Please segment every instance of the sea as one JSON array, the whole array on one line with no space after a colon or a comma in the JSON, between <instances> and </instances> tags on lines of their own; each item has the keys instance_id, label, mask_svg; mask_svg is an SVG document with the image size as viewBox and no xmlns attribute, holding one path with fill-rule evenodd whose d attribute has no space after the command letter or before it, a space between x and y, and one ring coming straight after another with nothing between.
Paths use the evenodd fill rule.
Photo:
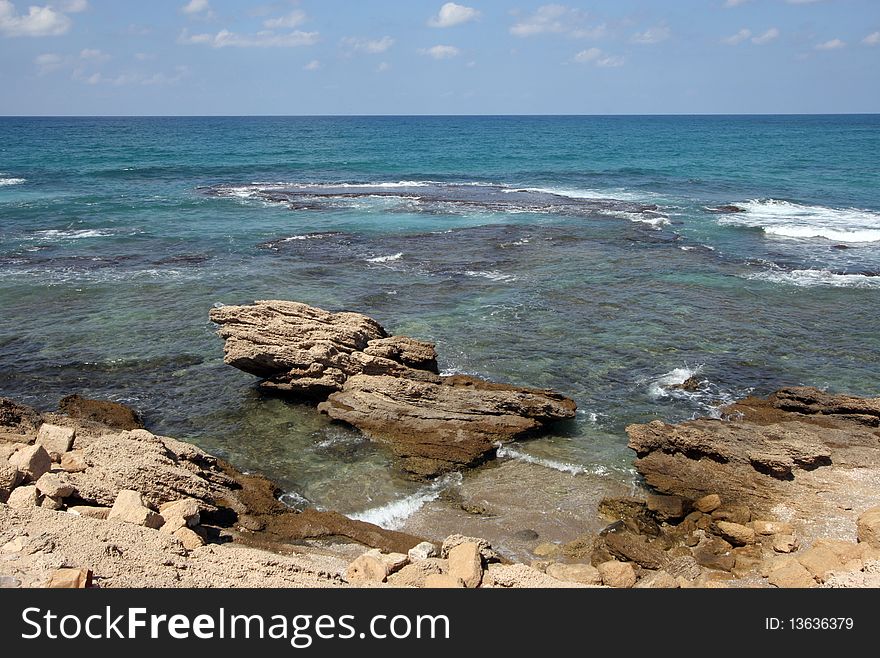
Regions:
<instances>
[{"instance_id":1,"label":"sea","mask_svg":"<svg viewBox=\"0 0 880 658\"><path fill-rule=\"evenodd\" d=\"M880 394L880 115L787 116L623 116L0 118L0 394L49 411L68 393L113 400L136 406L152 431L190 441L248 471L264 473L280 484L287 504L332 509L388 527L432 532L445 510L467 515L474 533L492 524L495 541L505 545L505 531L567 539L588 526L586 504L603 492L641 488L624 428L631 423L719 416L722 406L748 394L765 395L782 386L807 385L860 395ZM541 438L502 447L495 465L425 483L407 478L384 448L347 427L331 423L309 404L260 394L255 378L223 364L223 345L207 315L212 306L280 298L372 315L390 331L436 342L441 371L558 390L577 400L578 416ZM675 388L695 376L696 391Z\"/></svg>"}]
</instances>

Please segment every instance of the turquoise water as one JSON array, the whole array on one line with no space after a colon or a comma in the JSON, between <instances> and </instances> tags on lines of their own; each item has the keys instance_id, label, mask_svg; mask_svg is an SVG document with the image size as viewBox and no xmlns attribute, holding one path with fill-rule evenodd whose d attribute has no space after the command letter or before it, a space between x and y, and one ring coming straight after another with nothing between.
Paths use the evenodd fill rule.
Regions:
<instances>
[{"instance_id":1,"label":"turquoise water","mask_svg":"<svg viewBox=\"0 0 880 658\"><path fill-rule=\"evenodd\" d=\"M542 467L631 479L624 425L657 417L675 420L716 413L718 405L752 391L763 394L781 385L806 384L876 396L880 371L880 116L783 117L557 117L0 119L0 393L49 410L69 392L124 401L140 408L152 430L189 440L280 481L292 497L351 513L369 511L418 491L378 448L353 431L330 424L310 407L260 396L252 377L222 364L222 345L206 315L213 304L280 298L372 314L390 330L438 342L441 369L559 390L578 400L578 420L507 454ZM696 372L706 381L700 392L687 393L667 388ZM718 212L717 207L733 204L745 212Z\"/></svg>"}]
</instances>

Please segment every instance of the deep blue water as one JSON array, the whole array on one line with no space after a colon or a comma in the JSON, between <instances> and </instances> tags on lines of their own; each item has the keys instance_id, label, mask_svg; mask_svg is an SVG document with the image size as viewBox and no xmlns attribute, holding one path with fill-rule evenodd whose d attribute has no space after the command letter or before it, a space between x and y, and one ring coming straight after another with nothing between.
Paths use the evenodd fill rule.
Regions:
<instances>
[{"instance_id":1,"label":"deep blue water","mask_svg":"<svg viewBox=\"0 0 880 658\"><path fill-rule=\"evenodd\" d=\"M880 116L638 117L91 118L0 118L0 393L46 409L71 392L129 402L141 410L153 430L193 441L246 467L261 470L312 502L356 513L414 491L381 450L351 431L329 424L311 408L259 396L251 377L222 364L222 345L206 315L212 305L278 297L371 314L393 331L437 341L443 369L561 390L579 401L578 421L557 435L516 447L530 457L615 478L630 478L624 425L657 417L673 420L714 413L719 403L791 383L876 395L880 371ZM697 371L707 380L702 391L692 395L665 388ZM731 204L744 212L717 212Z\"/></svg>"}]
</instances>

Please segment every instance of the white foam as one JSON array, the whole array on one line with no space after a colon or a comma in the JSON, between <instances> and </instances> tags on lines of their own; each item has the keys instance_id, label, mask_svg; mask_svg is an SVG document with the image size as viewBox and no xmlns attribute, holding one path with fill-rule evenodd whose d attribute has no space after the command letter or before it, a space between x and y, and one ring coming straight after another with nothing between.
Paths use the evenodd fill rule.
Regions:
<instances>
[{"instance_id":1,"label":"white foam","mask_svg":"<svg viewBox=\"0 0 880 658\"><path fill-rule=\"evenodd\" d=\"M414 514L427 503L437 499L444 490L452 486L459 485L462 481L462 473L455 472L442 477L411 495L388 503L384 505L348 515L352 519L368 522L384 528L393 530L402 527L406 520Z\"/></svg>"},{"instance_id":2,"label":"white foam","mask_svg":"<svg viewBox=\"0 0 880 658\"><path fill-rule=\"evenodd\" d=\"M747 212L729 214L721 217L717 220L719 224L761 228L767 234L783 238L804 239L824 239L836 242L862 243L880 241L880 213L870 210L854 208L836 208L814 205L806 205L773 199L751 201L736 204Z\"/></svg>"},{"instance_id":3,"label":"white foam","mask_svg":"<svg viewBox=\"0 0 880 658\"><path fill-rule=\"evenodd\" d=\"M509 458L544 467L550 469L574 475L590 474L602 476L607 475L611 472L607 467L599 465L587 466L566 462L544 458L534 456L509 446L499 445L497 451L498 458Z\"/></svg>"},{"instance_id":4,"label":"white foam","mask_svg":"<svg viewBox=\"0 0 880 658\"><path fill-rule=\"evenodd\" d=\"M820 269L800 269L791 271L771 270L750 274L744 278L752 280L757 280L791 285L799 287L815 287L820 286L846 288L880 288L880 277L868 276L860 274L842 274Z\"/></svg>"},{"instance_id":5,"label":"white foam","mask_svg":"<svg viewBox=\"0 0 880 658\"><path fill-rule=\"evenodd\" d=\"M328 237L331 237L338 234L332 233L312 233L308 234L294 235L279 241L282 242L289 242L296 241L313 240L324 239Z\"/></svg>"},{"instance_id":6,"label":"white foam","mask_svg":"<svg viewBox=\"0 0 880 658\"><path fill-rule=\"evenodd\" d=\"M465 275L469 277L474 277L485 278L497 282L512 282L517 280L517 276L502 273L498 271L479 271L469 270L464 272Z\"/></svg>"},{"instance_id":7,"label":"white foam","mask_svg":"<svg viewBox=\"0 0 880 658\"><path fill-rule=\"evenodd\" d=\"M668 218L658 213L651 211L642 213L638 212L615 210L603 210L599 212L603 215L619 218L626 219L634 222L647 224L659 230L662 226L669 225L670 222Z\"/></svg>"},{"instance_id":8,"label":"white foam","mask_svg":"<svg viewBox=\"0 0 880 658\"><path fill-rule=\"evenodd\" d=\"M575 199L636 201L643 200L654 196L648 193L636 193L628 191L622 188L604 189L564 188L556 187L529 187L527 188L512 188L504 191L517 192L532 192L550 194Z\"/></svg>"},{"instance_id":9,"label":"white foam","mask_svg":"<svg viewBox=\"0 0 880 658\"><path fill-rule=\"evenodd\" d=\"M40 239L54 240L81 239L107 237L114 235L114 232L107 229L70 229L68 230L43 230L34 232L34 236Z\"/></svg>"},{"instance_id":10,"label":"white foam","mask_svg":"<svg viewBox=\"0 0 880 658\"><path fill-rule=\"evenodd\" d=\"M0 187L18 185L23 184L28 181L23 178L16 178L13 177L9 178L0 178Z\"/></svg>"},{"instance_id":11,"label":"white foam","mask_svg":"<svg viewBox=\"0 0 880 658\"><path fill-rule=\"evenodd\" d=\"M301 508L309 505L310 504L308 500L300 494L294 491L286 492L277 499L288 507L295 508Z\"/></svg>"},{"instance_id":12,"label":"white foam","mask_svg":"<svg viewBox=\"0 0 880 658\"><path fill-rule=\"evenodd\" d=\"M403 253L395 253L397 254L375 257L366 259L366 262L373 263L383 263L395 261L399 260L403 257Z\"/></svg>"},{"instance_id":13,"label":"white foam","mask_svg":"<svg viewBox=\"0 0 880 658\"><path fill-rule=\"evenodd\" d=\"M662 375L650 383L648 388L648 392L651 397L656 399L669 396L669 387L682 384L692 377L700 373L704 367L702 364L692 367L688 366L677 368Z\"/></svg>"}]
</instances>

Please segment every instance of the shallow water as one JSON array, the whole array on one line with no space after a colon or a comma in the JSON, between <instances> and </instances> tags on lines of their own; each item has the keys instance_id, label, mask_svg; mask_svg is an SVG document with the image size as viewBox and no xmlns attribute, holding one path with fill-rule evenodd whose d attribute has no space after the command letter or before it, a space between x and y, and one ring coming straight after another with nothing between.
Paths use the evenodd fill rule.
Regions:
<instances>
[{"instance_id":1,"label":"shallow water","mask_svg":"<svg viewBox=\"0 0 880 658\"><path fill-rule=\"evenodd\" d=\"M372 314L391 331L436 341L442 370L561 390L578 401L578 417L542 439L515 446L503 458L523 461L532 477L569 477L572 500L589 500L605 481L611 491L634 482L624 426L656 417L672 420L717 413L718 404L783 385L805 384L876 396L880 369L880 167L880 117L840 117L648 117L133 119L0 119L0 393L48 409L69 392L124 401L142 410L151 429L190 441L281 482L293 504L301 500L399 526L422 505L441 505L443 489L412 482L397 470L385 451L349 429L331 424L311 407L260 396L253 378L222 364L222 345L206 315L213 304L280 298ZM668 388L697 372L706 383L695 394ZM467 490L470 475L442 484ZM717 212L732 203L745 212Z\"/></svg>"}]
</instances>

